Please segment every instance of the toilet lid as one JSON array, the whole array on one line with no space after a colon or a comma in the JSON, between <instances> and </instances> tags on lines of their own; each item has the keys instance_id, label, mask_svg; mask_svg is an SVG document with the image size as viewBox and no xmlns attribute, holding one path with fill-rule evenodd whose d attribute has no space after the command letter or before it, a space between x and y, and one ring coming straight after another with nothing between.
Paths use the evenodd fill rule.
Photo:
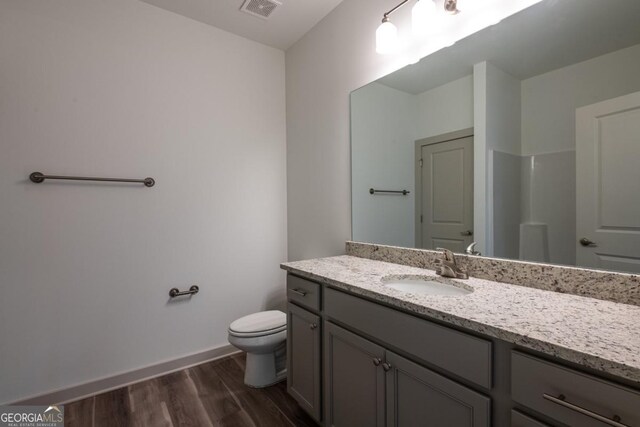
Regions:
<instances>
[{"instance_id":1,"label":"toilet lid","mask_svg":"<svg viewBox=\"0 0 640 427\"><path fill-rule=\"evenodd\" d=\"M260 333L269 334L281 331L286 328L286 314L277 310L272 310L251 314L243 317L231 323L229 327L230 332L241 334L258 334Z\"/></svg>"}]
</instances>

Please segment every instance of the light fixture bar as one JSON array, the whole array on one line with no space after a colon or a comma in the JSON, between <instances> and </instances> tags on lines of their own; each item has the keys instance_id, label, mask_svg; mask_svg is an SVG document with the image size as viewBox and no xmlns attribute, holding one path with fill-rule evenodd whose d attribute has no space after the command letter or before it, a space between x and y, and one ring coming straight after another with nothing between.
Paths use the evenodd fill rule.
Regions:
<instances>
[{"instance_id":1,"label":"light fixture bar","mask_svg":"<svg viewBox=\"0 0 640 427\"><path fill-rule=\"evenodd\" d=\"M387 12L383 14L383 18L382 22L384 22L388 21L388 16L390 15L397 10L410 1L411 0L403 0L403 1Z\"/></svg>"}]
</instances>

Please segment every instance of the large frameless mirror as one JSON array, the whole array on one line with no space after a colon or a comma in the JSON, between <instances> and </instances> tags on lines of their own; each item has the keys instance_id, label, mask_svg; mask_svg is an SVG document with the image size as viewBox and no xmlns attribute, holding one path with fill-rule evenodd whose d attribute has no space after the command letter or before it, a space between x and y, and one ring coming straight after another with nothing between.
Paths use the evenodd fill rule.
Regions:
<instances>
[{"instance_id":1,"label":"large frameless mirror","mask_svg":"<svg viewBox=\"0 0 640 427\"><path fill-rule=\"evenodd\" d=\"M442 247L463 253L476 241L475 250L488 256L640 273L640 3L636 0L546 0L406 67L351 93L352 191L353 241L432 249Z\"/></svg>"}]
</instances>

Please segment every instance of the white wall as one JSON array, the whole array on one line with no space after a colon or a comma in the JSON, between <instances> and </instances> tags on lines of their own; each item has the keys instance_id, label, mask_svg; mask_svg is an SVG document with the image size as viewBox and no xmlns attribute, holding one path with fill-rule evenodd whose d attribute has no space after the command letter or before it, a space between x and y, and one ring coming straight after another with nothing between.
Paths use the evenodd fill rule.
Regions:
<instances>
[{"instance_id":1,"label":"white wall","mask_svg":"<svg viewBox=\"0 0 640 427\"><path fill-rule=\"evenodd\" d=\"M487 61L474 65L474 123L475 127L474 154L474 239L478 244L478 250L488 256L494 256L494 208L493 155L494 151L515 155L520 155L520 81ZM502 236L506 230L497 230L498 235ZM503 207L507 200L503 200L498 204ZM514 204L512 211L519 211Z\"/></svg>"},{"instance_id":2,"label":"white wall","mask_svg":"<svg viewBox=\"0 0 640 427\"><path fill-rule=\"evenodd\" d=\"M473 127L473 76L469 75L417 95L419 108L417 134L418 139L441 135L447 133Z\"/></svg>"},{"instance_id":3,"label":"white wall","mask_svg":"<svg viewBox=\"0 0 640 427\"><path fill-rule=\"evenodd\" d=\"M562 152L575 149L575 110L580 107L640 90L640 44L537 76L522 81L522 155L527 155Z\"/></svg>"},{"instance_id":4,"label":"white wall","mask_svg":"<svg viewBox=\"0 0 640 427\"><path fill-rule=\"evenodd\" d=\"M350 92L402 66L401 62L396 62L375 52L375 31L380 22L382 12L389 8L388 2L383 0L345 0L286 52L287 134L287 179L289 259L292 260L339 254L344 253L344 241L351 239L351 192L350 188L349 97ZM408 28L409 14L399 14L396 25Z\"/></svg>"},{"instance_id":5,"label":"white wall","mask_svg":"<svg viewBox=\"0 0 640 427\"><path fill-rule=\"evenodd\" d=\"M145 4L129 0L24 0L0 2L0 321L0 403L103 377L226 344L227 323L242 315L278 304L283 299L284 276L277 265L286 258L285 96L284 53ZM26 179L36 169L45 173L155 178L158 184L150 189L137 185L108 185L50 182L35 185ZM168 302L170 287L185 288L198 283L202 292L188 301Z\"/></svg>"},{"instance_id":6,"label":"white wall","mask_svg":"<svg viewBox=\"0 0 640 427\"><path fill-rule=\"evenodd\" d=\"M352 185L353 239L359 241L407 247L415 247L415 190L414 147L418 115L418 98L414 95L376 83L372 83L351 93L352 171ZM369 194L369 188L393 190L410 190L409 195Z\"/></svg>"}]
</instances>

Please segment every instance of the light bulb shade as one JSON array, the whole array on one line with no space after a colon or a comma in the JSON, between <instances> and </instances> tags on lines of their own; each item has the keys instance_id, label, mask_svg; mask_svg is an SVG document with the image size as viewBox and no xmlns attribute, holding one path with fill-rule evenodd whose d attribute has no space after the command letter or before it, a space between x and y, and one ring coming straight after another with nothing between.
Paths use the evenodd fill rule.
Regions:
<instances>
[{"instance_id":1,"label":"light bulb shade","mask_svg":"<svg viewBox=\"0 0 640 427\"><path fill-rule=\"evenodd\" d=\"M412 31L414 35L421 36L428 34L430 31L430 27L433 25L436 12L436 6L433 0L420 0L412 7Z\"/></svg>"},{"instance_id":2,"label":"light bulb shade","mask_svg":"<svg viewBox=\"0 0 640 427\"><path fill-rule=\"evenodd\" d=\"M388 54L393 53L397 51L399 42L398 37L398 31L396 27L391 22L387 21L381 24L376 31L376 52L380 54Z\"/></svg>"}]
</instances>

